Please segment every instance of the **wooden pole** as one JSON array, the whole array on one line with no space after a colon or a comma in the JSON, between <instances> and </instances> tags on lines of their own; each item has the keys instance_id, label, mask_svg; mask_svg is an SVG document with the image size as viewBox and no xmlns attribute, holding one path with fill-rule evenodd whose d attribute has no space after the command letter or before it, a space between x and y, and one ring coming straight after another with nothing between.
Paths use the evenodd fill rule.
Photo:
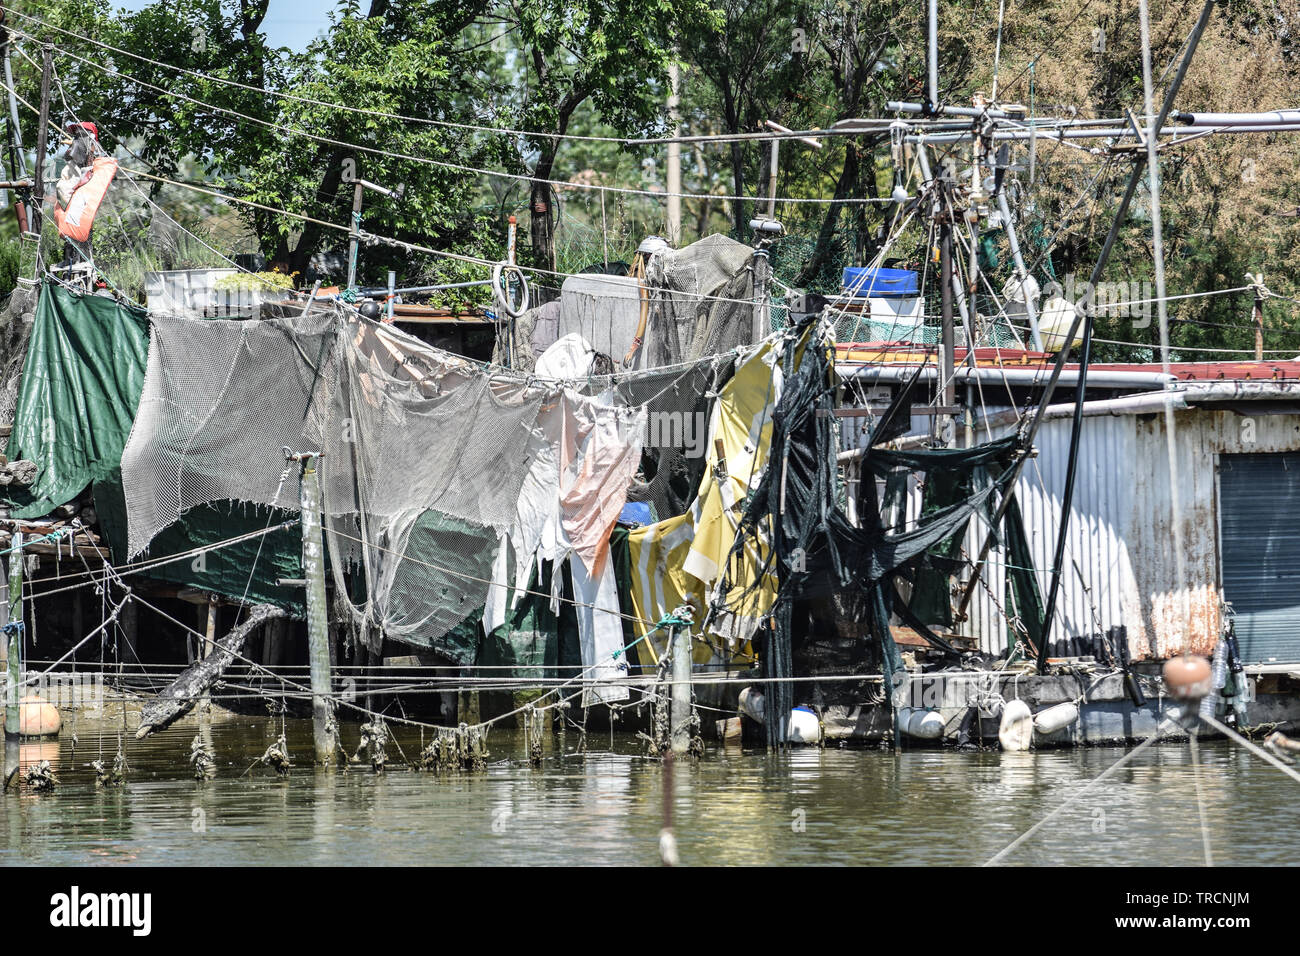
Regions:
<instances>
[{"instance_id":1,"label":"wooden pole","mask_svg":"<svg viewBox=\"0 0 1300 956\"><path fill-rule=\"evenodd\" d=\"M3 77L8 91L10 171L14 180L25 180L27 176L26 162L22 144L21 131L10 56L11 38L6 28L0 28L0 42L3 46ZM14 208L19 235L28 231L26 192L15 193ZM3 14L0 14L0 22L3 22Z\"/></svg>"},{"instance_id":2,"label":"wooden pole","mask_svg":"<svg viewBox=\"0 0 1300 956\"><path fill-rule=\"evenodd\" d=\"M300 492L300 507L303 542L303 563L306 593L310 682L311 686L315 758L318 764L328 766L333 763L335 747L330 710L331 677L330 670L329 635L325 590L319 478L316 468L317 455L308 454L301 457Z\"/></svg>"},{"instance_id":3,"label":"wooden pole","mask_svg":"<svg viewBox=\"0 0 1300 956\"><path fill-rule=\"evenodd\" d=\"M1255 361L1263 361L1263 312L1264 294L1263 277L1262 273L1254 277L1255 293L1253 308L1253 321L1255 332Z\"/></svg>"},{"instance_id":4,"label":"wooden pole","mask_svg":"<svg viewBox=\"0 0 1300 956\"><path fill-rule=\"evenodd\" d=\"M936 396L945 408L951 408L955 403L954 366L954 354L955 340L953 314L952 224L947 202L940 204L941 313L941 394ZM953 422L951 414L936 415L937 435L945 445L953 444ZM947 181L945 176L943 191L947 195Z\"/></svg>"},{"instance_id":5,"label":"wooden pole","mask_svg":"<svg viewBox=\"0 0 1300 956\"><path fill-rule=\"evenodd\" d=\"M138 610L134 600L128 600L123 609L120 617L125 654L123 656L126 661L138 661Z\"/></svg>"},{"instance_id":6,"label":"wooden pole","mask_svg":"<svg viewBox=\"0 0 1300 956\"><path fill-rule=\"evenodd\" d=\"M359 180L355 185L352 212L350 223L347 280L347 289L356 289L356 281L358 262L360 229L363 187Z\"/></svg>"},{"instance_id":7,"label":"wooden pole","mask_svg":"<svg viewBox=\"0 0 1300 956\"><path fill-rule=\"evenodd\" d=\"M20 732L20 694L23 609L22 595L23 559L23 532L15 530L12 535L9 562L8 595L8 620L5 627L7 640L7 671L5 705L5 737L18 737Z\"/></svg>"},{"instance_id":8,"label":"wooden pole","mask_svg":"<svg viewBox=\"0 0 1300 956\"><path fill-rule=\"evenodd\" d=\"M32 232L40 235L42 230L44 197L45 193L44 176L48 137L52 66L52 44L45 44L42 49L43 56L40 98L39 123L37 134L32 208L29 215ZM41 268L38 248L37 263L37 276Z\"/></svg>"},{"instance_id":9,"label":"wooden pole","mask_svg":"<svg viewBox=\"0 0 1300 956\"><path fill-rule=\"evenodd\" d=\"M479 691L470 689L465 689L458 692L457 708L458 722L473 726L481 723L481 703ZM475 672L469 668L461 668L461 676L474 676Z\"/></svg>"},{"instance_id":10,"label":"wooden pole","mask_svg":"<svg viewBox=\"0 0 1300 956\"><path fill-rule=\"evenodd\" d=\"M682 208L681 143L671 141L667 146L666 181L667 190L666 205L666 239L675 248L680 245L682 232ZM667 101L667 111L672 137L680 136L679 93L679 68L675 61L669 64L669 91Z\"/></svg>"},{"instance_id":11,"label":"wooden pole","mask_svg":"<svg viewBox=\"0 0 1300 956\"><path fill-rule=\"evenodd\" d=\"M212 652L215 646L217 628L219 613L218 596L214 593L209 593L206 610L205 636L202 646L199 650L198 658L205 661ZM210 698L205 690L197 706L201 726L205 724L207 716L210 710Z\"/></svg>"},{"instance_id":12,"label":"wooden pole","mask_svg":"<svg viewBox=\"0 0 1300 956\"><path fill-rule=\"evenodd\" d=\"M671 628L672 664L672 681L670 716L671 738L671 749L674 754L682 754L688 752L690 741L691 694L692 663L690 628L678 625Z\"/></svg>"}]
</instances>

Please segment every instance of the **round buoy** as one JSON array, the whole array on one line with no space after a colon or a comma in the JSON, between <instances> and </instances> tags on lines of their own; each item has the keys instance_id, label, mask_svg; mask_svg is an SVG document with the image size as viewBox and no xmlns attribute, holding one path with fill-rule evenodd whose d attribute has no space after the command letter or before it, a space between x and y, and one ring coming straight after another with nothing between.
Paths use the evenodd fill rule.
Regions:
<instances>
[{"instance_id":1,"label":"round buoy","mask_svg":"<svg viewBox=\"0 0 1300 956\"><path fill-rule=\"evenodd\" d=\"M24 737L44 737L57 736L61 728L61 715L56 707L36 694L24 696L20 701L19 722L19 734Z\"/></svg>"},{"instance_id":2,"label":"round buoy","mask_svg":"<svg viewBox=\"0 0 1300 956\"><path fill-rule=\"evenodd\" d=\"M1211 691L1211 665L1205 657L1185 655L1167 660L1163 669L1164 680L1171 696L1177 699L1188 700L1200 699Z\"/></svg>"},{"instance_id":3,"label":"round buoy","mask_svg":"<svg viewBox=\"0 0 1300 956\"><path fill-rule=\"evenodd\" d=\"M1027 703L1019 699L1015 699L1004 704L999 726L999 740L1004 751L1029 751L1033 734L1033 715Z\"/></svg>"}]
</instances>

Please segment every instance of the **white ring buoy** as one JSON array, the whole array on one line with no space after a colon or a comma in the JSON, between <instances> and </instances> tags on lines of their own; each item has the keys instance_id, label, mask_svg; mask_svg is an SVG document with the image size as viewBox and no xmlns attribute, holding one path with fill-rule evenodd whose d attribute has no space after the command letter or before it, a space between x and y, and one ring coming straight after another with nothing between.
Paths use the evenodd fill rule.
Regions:
<instances>
[{"instance_id":1,"label":"white ring buoy","mask_svg":"<svg viewBox=\"0 0 1300 956\"><path fill-rule=\"evenodd\" d=\"M494 297L507 314L514 318L520 318L529 308L529 289L525 275L518 265L502 261L493 265L492 282ZM517 277L520 291L518 305L512 302L507 287L503 285L502 280L511 274Z\"/></svg>"}]
</instances>

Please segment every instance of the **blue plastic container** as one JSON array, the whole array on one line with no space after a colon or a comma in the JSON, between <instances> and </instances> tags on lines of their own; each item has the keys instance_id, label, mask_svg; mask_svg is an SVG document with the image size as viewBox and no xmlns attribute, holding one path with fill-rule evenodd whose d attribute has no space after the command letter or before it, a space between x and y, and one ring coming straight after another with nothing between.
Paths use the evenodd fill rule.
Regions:
<instances>
[{"instance_id":1,"label":"blue plastic container","mask_svg":"<svg viewBox=\"0 0 1300 956\"><path fill-rule=\"evenodd\" d=\"M885 268L849 267L843 270L843 285L845 292L858 297L885 298L915 297L919 295L919 274L910 270Z\"/></svg>"}]
</instances>

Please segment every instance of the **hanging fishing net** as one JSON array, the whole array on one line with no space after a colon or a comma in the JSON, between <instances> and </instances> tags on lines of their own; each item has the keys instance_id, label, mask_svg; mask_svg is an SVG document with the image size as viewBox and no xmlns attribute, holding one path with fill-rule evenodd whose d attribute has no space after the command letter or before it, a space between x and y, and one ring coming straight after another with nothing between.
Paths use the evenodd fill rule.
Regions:
<instances>
[{"instance_id":1,"label":"hanging fishing net","mask_svg":"<svg viewBox=\"0 0 1300 956\"><path fill-rule=\"evenodd\" d=\"M166 529L195 509L216 502L294 509L297 503L298 465L287 466L283 450L321 452L318 468L336 615L372 651L386 638L433 649L461 663L472 663L475 649L465 642L465 624L480 614L486 634L517 617L523 600L568 601L575 607L591 701L626 698L627 688L608 683L626 672L623 617L608 539L629 492L659 514L676 514L688 507L704 465L705 421L718 384L730 375L734 354L673 368L560 382L489 368L420 343L394 328L324 308L302 315L251 322L154 316L143 394L122 462L129 554L140 555Z\"/></svg>"},{"instance_id":2,"label":"hanging fishing net","mask_svg":"<svg viewBox=\"0 0 1300 956\"><path fill-rule=\"evenodd\" d=\"M753 274L749 267L755 250L723 235L712 235L678 250L667 250L651 256L645 278L651 294L645 349L647 367L677 364L726 351L737 346L754 342Z\"/></svg>"}]
</instances>

